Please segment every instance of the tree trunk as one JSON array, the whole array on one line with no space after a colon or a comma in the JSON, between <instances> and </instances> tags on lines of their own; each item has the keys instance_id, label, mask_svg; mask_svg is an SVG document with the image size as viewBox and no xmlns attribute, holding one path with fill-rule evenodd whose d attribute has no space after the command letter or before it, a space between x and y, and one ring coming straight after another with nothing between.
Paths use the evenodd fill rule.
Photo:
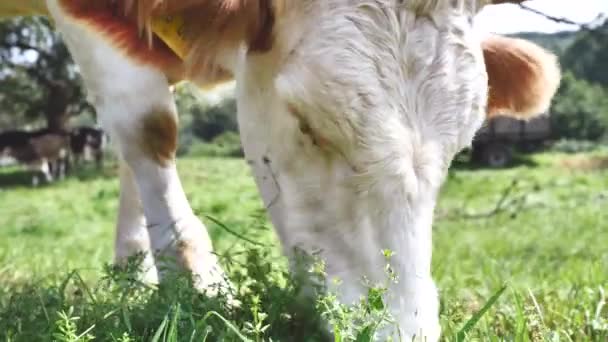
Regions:
<instances>
[{"instance_id":1,"label":"tree trunk","mask_svg":"<svg viewBox=\"0 0 608 342\"><path fill-rule=\"evenodd\" d=\"M47 128L53 131L63 131L67 130L67 124L68 118L67 111L59 112L50 112L50 111L46 113L46 118Z\"/></svg>"},{"instance_id":2,"label":"tree trunk","mask_svg":"<svg viewBox=\"0 0 608 342\"><path fill-rule=\"evenodd\" d=\"M47 128L54 131L61 131L66 130L67 122L69 118L68 108L70 104L69 90L68 87L60 82L57 83L48 88L47 107L45 113Z\"/></svg>"}]
</instances>

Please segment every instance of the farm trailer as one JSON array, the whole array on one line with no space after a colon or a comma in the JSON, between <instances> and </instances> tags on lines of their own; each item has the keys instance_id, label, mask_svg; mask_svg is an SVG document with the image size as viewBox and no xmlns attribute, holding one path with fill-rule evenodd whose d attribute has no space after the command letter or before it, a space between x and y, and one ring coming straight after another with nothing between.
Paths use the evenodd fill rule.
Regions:
<instances>
[{"instance_id":1,"label":"farm trailer","mask_svg":"<svg viewBox=\"0 0 608 342\"><path fill-rule=\"evenodd\" d=\"M477 133L472 145L472 160L495 168L505 167L512 161L514 149L530 152L539 148L545 144L551 137L551 127L549 115L545 114L529 121L519 120L503 116L497 116L487 121Z\"/></svg>"}]
</instances>

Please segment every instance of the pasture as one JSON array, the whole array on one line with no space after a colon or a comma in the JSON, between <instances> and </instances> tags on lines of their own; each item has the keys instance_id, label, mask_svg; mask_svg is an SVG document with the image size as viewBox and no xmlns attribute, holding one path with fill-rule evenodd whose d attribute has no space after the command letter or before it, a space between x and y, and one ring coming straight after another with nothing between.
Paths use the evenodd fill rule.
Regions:
<instances>
[{"instance_id":1,"label":"pasture","mask_svg":"<svg viewBox=\"0 0 608 342\"><path fill-rule=\"evenodd\" d=\"M208 226L216 248L239 291L240 307L227 307L221 299L207 299L191 291L185 277L179 275L156 290L150 290L133 280L128 271L116 270L106 265L111 262L118 191L115 165L109 164L102 172L84 171L61 182L35 189L28 185L29 179L8 168L0 170L0 341L85 341L93 339L104 341L192 341L214 340L291 341L305 334L310 341L319 338L311 317L298 316L298 301L293 296L295 285L285 279L285 266L275 236L267 222L252 179L244 160L200 157L183 157L178 165L191 205ZM472 169L464 164L455 163L442 190L434 224L433 275L440 290L442 327L444 340L579 341L608 341L608 309L605 292L608 287L608 171L602 170L602 163L588 163L568 155L541 154L505 170ZM370 299L362 309L368 316L345 310L327 296L317 310L341 330L341 341L365 340L365 323L382 304ZM500 295L466 336L458 333L493 295Z\"/></svg>"}]
</instances>

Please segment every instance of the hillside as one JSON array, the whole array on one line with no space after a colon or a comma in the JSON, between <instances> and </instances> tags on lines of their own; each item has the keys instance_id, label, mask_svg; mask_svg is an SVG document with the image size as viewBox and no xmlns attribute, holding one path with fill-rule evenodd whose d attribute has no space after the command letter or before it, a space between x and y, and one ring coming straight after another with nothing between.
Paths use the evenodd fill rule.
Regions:
<instances>
[{"instance_id":1,"label":"hillside","mask_svg":"<svg viewBox=\"0 0 608 342\"><path fill-rule=\"evenodd\" d=\"M572 72L576 78L608 88L608 66L605 62L608 58L608 20L604 24L591 31L564 31L551 34L532 32L524 32L512 35L512 36L530 40L558 54L563 70Z\"/></svg>"},{"instance_id":2,"label":"hillside","mask_svg":"<svg viewBox=\"0 0 608 342\"><path fill-rule=\"evenodd\" d=\"M591 83L598 84L608 89L608 65L606 62L608 59L608 20L602 26L590 32L582 32L577 35L577 39L573 42L569 49L565 51L561 59L562 65L570 70L577 78L584 79Z\"/></svg>"},{"instance_id":3,"label":"hillside","mask_svg":"<svg viewBox=\"0 0 608 342\"><path fill-rule=\"evenodd\" d=\"M551 34L535 32L521 32L510 36L522 38L536 43L549 50L561 55L574 43L577 37L578 32L574 31L563 31Z\"/></svg>"}]
</instances>

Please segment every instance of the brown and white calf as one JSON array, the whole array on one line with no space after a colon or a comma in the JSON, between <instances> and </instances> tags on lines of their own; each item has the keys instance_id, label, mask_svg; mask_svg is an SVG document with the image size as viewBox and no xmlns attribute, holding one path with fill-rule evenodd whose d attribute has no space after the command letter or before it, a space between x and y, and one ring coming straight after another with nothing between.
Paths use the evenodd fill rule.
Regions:
<instances>
[{"instance_id":1,"label":"brown and white calf","mask_svg":"<svg viewBox=\"0 0 608 342\"><path fill-rule=\"evenodd\" d=\"M432 223L437 194L454 154L471 143L473 135L487 116L502 112L524 118L545 111L559 83L559 71L555 57L528 42L495 36L480 38L475 32L472 19L486 5L522 0L156 0L46 0L3 0L0 9L7 13L49 12L79 67L104 130L108 131L122 160L120 204L115 254L118 261L138 251L148 252L146 278L155 282L159 276L154 258L159 254L174 256L195 275L201 288L221 280L222 274L205 227L193 213L181 185L175 165L177 113L169 85L185 78L204 87L235 78L240 130L246 156L286 255L292 257L295 248L317 253L325 260L327 276L341 278L340 299L350 303L366 292L361 277L374 281L385 279L383 249L395 252L391 262L400 280L390 288L388 304L406 340L414 336L433 341L440 337L437 290L431 277Z\"/></svg>"},{"instance_id":2,"label":"brown and white calf","mask_svg":"<svg viewBox=\"0 0 608 342\"><path fill-rule=\"evenodd\" d=\"M82 162L95 161L98 168L102 166L103 162L103 151L106 141L104 132L98 128L86 126L73 127L70 133L70 150L73 162L76 166Z\"/></svg>"},{"instance_id":3,"label":"brown and white calf","mask_svg":"<svg viewBox=\"0 0 608 342\"><path fill-rule=\"evenodd\" d=\"M69 150L69 135L65 132L59 132L43 129L32 131L13 130L0 133L0 157L8 157L13 159L19 163L24 165L30 170L34 172L32 183L36 187L40 182L41 175L46 183L52 182L56 178L63 178L65 174Z\"/></svg>"}]
</instances>

